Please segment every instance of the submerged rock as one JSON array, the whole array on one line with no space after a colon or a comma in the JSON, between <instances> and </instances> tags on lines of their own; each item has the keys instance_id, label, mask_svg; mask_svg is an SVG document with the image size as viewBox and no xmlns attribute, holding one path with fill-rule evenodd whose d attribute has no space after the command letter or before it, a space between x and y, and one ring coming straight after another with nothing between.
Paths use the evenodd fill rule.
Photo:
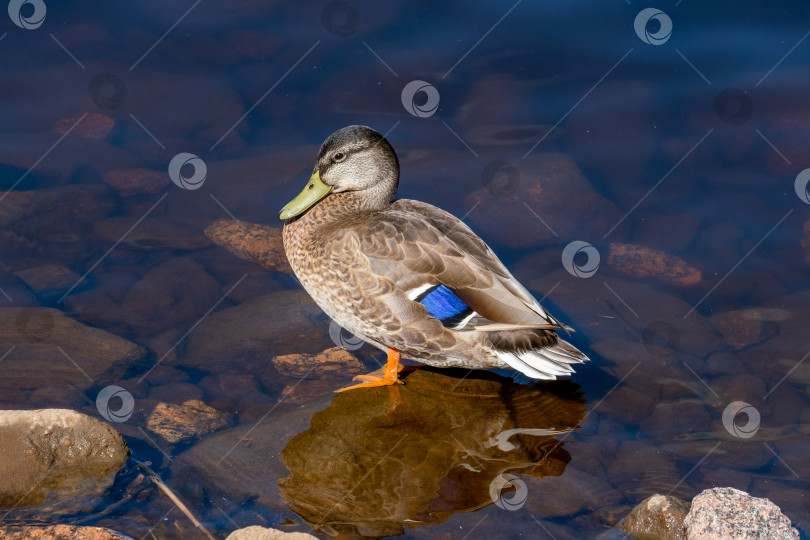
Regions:
<instances>
[{"instance_id":1,"label":"submerged rock","mask_svg":"<svg viewBox=\"0 0 810 540\"><path fill-rule=\"evenodd\" d=\"M333 347L316 354L293 354L277 356L272 359L273 364L282 375L298 378L342 378L359 374L363 372L364 368L357 358L348 351L339 347Z\"/></svg>"},{"instance_id":2,"label":"submerged rock","mask_svg":"<svg viewBox=\"0 0 810 540\"><path fill-rule=\"evenodd\" d=\"M162 249L167 250L195 250L204 248L210 245L210 241L201 234L197 229L162 218L147 218L139 222L140 218L129 216L121 216L98 221L94 227L94 231L97 236L114 243L120 241L121 245L139 249L150 250Z\"/></svg>"},{"instance_id":3,"label":"submerged rock","mask_svg":"<svg viewBox=\"0 0 810 540\"><path fill-rule=\"evenodd\" d=\"M589 171L594 171L605 179L605 186L621 186L612 196L622 207L628 209L637 202L655 180L648 173L648 166L659 150L661 130L655 128L660 109L656 86L648 80L612 80L608 78L599 87L599 91L595 92L571 110L571 114L564 124L566 128L565 145L580 166ZM609 229L605 228L600 233L600 237Z\"/></svg>"},{"instance_id":4,"label":"submerged rock","mask_svg":"<svg viewBox=\"0 0 810 540\"><path fill-rule=\"evenodd\" d=\"M618 526L623 531L634 536L638 540L685 540L685 534L684 519L689 510L689 504L675 497L656 494L644 500L635 507L626 518L621 521Z\"/></svg>"},{"instance_id":5,"label":"submerged rock","mask_svg":"<svg viewBox=\"0 0 810 540\"><path fill-rule=\"evenodd\" d=\"M767 325L760 311L753 309L751 310L737 310L724 312L714 315L709 319L713 326L725 337L728 344L735 350L739 350L764 340L775 334L775 327Z\"/></svg>"},{"instance_id":6,"label":"submerged rock","mask_svg":"<svg viewBox=\"0 0 810 540\"><path fill-rule=\"evenodd\" d=\"M75 136L75 129L67 136L47 132L48 130L32 132L27 127L20 131L10 131L0 132L0 138L5 142L0 148L0 163L16 167L24 171L36 163L29 177L65 182L74 181L77 174L86 179L109 170L138 165L138 160L129 152L104 140ZM52 147L47 159L40 159L45 151ZM25 182L20 187L25 188L33 183ZM66 205L66 209L76 209ZM7 130L9 125L4 124Z\"/></svg>"},{"instance_id":7,"label":"submerged rock","mask_svg":"<svg viewBox=\"0 0 810 540\"><path fill-rule=\"evenodd\" d=\"M27 269L15 272L15 276L22 280L32 291L38 294L46 296L50 296L62 294L79 281L80 276L67 267L61 265L51 264Z\"/></svg>"},{"instance_id":8,"label":"submerged rock","mask_svg":"<svg viewBox=\"0 0 810 540\"><path fill-rule=\"evenodd\" d=\"M132 328L142 333L156 334L180 325L191 324L191 320L200 317L217 302L219 296L219 283L199 264L190 257L176 257L151 268L144 277L130 288L123 300L120 313Z\"/></svg>"},{"instance_id":9,"label":"submerged rock","mask_svg":"<svg viewBox=\"0 0 810 540\"><path fill-rule=\"evenodd\" d=\"M111 426L101 421L68 409L43 409L30 411L0 411L0 470L0 507L14 507L34 505L43 501L50 490L75 487L81 479L106 477L123 466L129 454L127 446L120 434Z\"/></svg>"},{"instance_id":10,"label":"submerged rock","mask_svg":"<svg viewBox=\"0 0 810 540\"><path fill-rule=\"evenodd\" d=\"M19 270L53 261L77 270L85 265L96 247L92 241L87 241L88 231L96 220L105 218L115 206L114 193L108 186L93 184L75 184L54 188L29 191L17 191L4 193L0 205L0 252L4 261L13 265L13 270ZM22 262L29 256L33 256L28 263Z\"/></svg>"},{"instance_id":11,"label":"submerged rock","mask_svg":"<svg viewBox=\"0 0 810 540\"><path fill-rule=\"evenodd\" d=\"M76 136L89 139L102 140L106 139L116 124L116 120L104 114L98 113L89 113L80 121L80 116L60 119L54 125L51 132L57 134L64 135L69 132Z\"/></svg>"},{"instance_id":12,"label":"submerged rock","mask_svg":"<svg viewBox=\"0 0 810 540\"><path fill-rule=\"evenodd\" d=\"M233 415L218 411L199 400L193 399L185 402L181 405L166 403L159 403L149 417L147 421L147 426L149 430L160 435L170 443L176 443L186 439L197 438L225 427L233 422Z\"/></svg>"},{"instance_id":13,"label":"submerged rock","mask_svg":"<svg viewBox=\"0 0 810 540\"><path fill-rule=\"evenodd\" d=\"M617 208L595 190L571 158L565 154L549 153L533 155L510 164L503 162L502 168L484 172L484 187L469 194L464 201L469 214L469 219L482 236L495 242L515 248L533 247L554 241L558 238L602 235L620 219L621 214ZM571 220L571 212L581 215L588 215L588 220ZM501 183L496 179L497 175L506 176L506 181Z\"/></svg>"},{"instance_id":14,"label":"submerged rock","mask_svg":"<svg viewBox=\"0 0 810 540\"><path fill-rule=\"evenodd\" d=\"M607 262L609 267L617 272L631 277L652 278L682 286L690 286L700 283L702 278L701 272L678 257L647 247L629 244L611 243Z\"/></svg>"},{"instance_id":15,"label":"submerged rock","mask_svg":"<svg viewBox=\"0 0 810 540\"><path fill-rule=\"evenodd\" d=\"M101 179L116 190L120 196L125 197L140 194L153 194L159 192L170 183L170 178L166 172L143 168L127 168L109 171Z\"/></svg>"},{"instance_id":16,"label":"submerged rock","mask_svg":"<svg viewBox=\"0 0 810 540\"><path fill-rule=\"evenodd\" d=\"M62 222L62 229L72 221L87 222L92 222L105 216L114 206L112 192L108 187L101 185L76 184L54 188L26 191L15 191L4 193L3 198L0 202L0 226L6 226L29 216L36 216L37 223L50 222L53 215Z\"/></svg>"},{"instance_id":17,"label":"submerged rock","mask_svg":"<svg viewBox=\"0 0 810 540\"><path fill-rule=\"evenodd\" d=\"M692 305L675 295L664 292L640 281L603 276L599 270L593 277L585 279L574 277L565 270L561 269L527 281L527 285L538 293L538 297L548 294L547 301L565 307L566 313L554 312L564 322L575 321L573 326L592 342L617 339L634 341L643 347L639 351L647 358L658 358L664 360L680 352L702 357L716 350L723 345L723 340L713 329L707 318L694 310ZM617 375L620 379L640 358L607 349L599 352L623 366ZM571 342L576 346L578 337L574 334ZM684 367L685 377L692 377ZM644 391L649 391L645 384Z\"/></svg>"},{"instance_id":18,"label":"submerged rock","mask_svg":"<svg viewBox=\"0 0 810 540\"><path fill-rule=\"evenodd\" d=\"M32 390L47 384L70 384L81 390L89 388L100 375L118 362L136 362L146 355L145 349L118 336L97 328L86 326L72 319L57 309L37 307L0 308L0 355L3 355L0 391L25 389Z\"/></svg>"},{"instance_id":19,"label":"submerged rock","mask_svg":"<svg viewBox=\"0 0 810 540\"><path fill-rule=\"evenodd\" d=\"M733 488L723 487L705 490L693 498L690 513L685 517L686 540L753 540L757 539L778 540L796 540L800 538L798 531L791 526L791 522L774 503L767 499L752 497L748 494Z\"/></svg>"},{"instance_id":20,"label":"submerged rock","mask_svg":"<svg viewBox=\"0 0 810 540\"><path fill-rule=\"evenodd\" d=\"M205 234L210 240L226 249L238 257L255 263L265 268L289 273L293 273L284 253L281 228L249 223L242 223L232 220L221 219L213 223L205 230Z\"/></svg>"},{"instance_id":21,"label":"submerged rock","mask_svg":"<svg viewBox=\"0 0 810 540\"><path fill-rule=\"evenodd\" d=\"M190 334L186 354L180 361L182 365L204 369L216 373L237 369L246 369L245 364L255 363L265 367L269 362L267 351L316 353L333 344L328 335L328 324L320 320L325 318L306 292L301 290L272 293L211 314Z\"/></svg>"}]
</instances>

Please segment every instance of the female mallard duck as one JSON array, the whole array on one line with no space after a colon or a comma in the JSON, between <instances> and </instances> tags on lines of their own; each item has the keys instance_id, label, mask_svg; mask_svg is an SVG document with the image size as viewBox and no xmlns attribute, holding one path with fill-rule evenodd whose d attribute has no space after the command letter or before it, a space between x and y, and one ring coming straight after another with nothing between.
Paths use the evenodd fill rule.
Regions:
<instances>
[{"instance_id":1,"label":"female mallard duck","mask_svg":"<svg viewBox=\"0 0 810 540\"><path fill-rule=\"evenodd\" d=\"M532 378L551 379L574 372L570 364L585 362L587 357L556 334L555 330L571 330L549 314L507 270L490 248L458 218L430 204L411 200L393 200L399 181L399 164L394 150L383 136L366 126L350 126L333 133L321 147L313 174L303 192L281 210L284 249L295 275L322 310L350 333L389 353L382 377L367 375L358 378L368 381L345 389L397 384L399 356L433 366L479 369L512 368Z\"/></svg>"}]
</instances>

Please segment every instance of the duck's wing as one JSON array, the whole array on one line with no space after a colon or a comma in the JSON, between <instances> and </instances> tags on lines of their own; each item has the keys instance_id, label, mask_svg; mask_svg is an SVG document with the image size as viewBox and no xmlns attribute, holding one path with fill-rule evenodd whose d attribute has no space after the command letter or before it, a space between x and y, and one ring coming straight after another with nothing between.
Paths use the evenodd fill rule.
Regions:
<instances>
[{"instance_id":1,"label":"duck's wing","mask_svg":"<svg viewBox=\"0 0 810 540\"><path fill-rule=\"evenodd\" d=\"M483 331L497 331L524 328L547 329L568 329L547 312L521 284L513 277L490 248L458 218L430 204L409 200L397 200L388 209L350 229L375 274L388 278L412 300L421 302L426 306L427 294L435 305L452 315L463 318L463 327ZM453 296L461 300L464 305L454 305Z\"/></svg>"}]
</instances>

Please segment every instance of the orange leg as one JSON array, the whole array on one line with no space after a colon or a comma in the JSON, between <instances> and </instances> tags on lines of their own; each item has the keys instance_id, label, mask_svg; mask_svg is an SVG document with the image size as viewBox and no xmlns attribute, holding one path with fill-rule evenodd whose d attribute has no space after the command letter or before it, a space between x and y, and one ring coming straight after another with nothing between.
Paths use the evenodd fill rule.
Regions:
<instances>
[{"instance_id":1,"label":"orange leg","mask_svg":"<svg viewBox=\"0 0 810 540\"><path fill-rule=\"evenodd\" d=\"M397 350L389 347L386 365L380 370L368 375L360 375L353 378L356 380L363 380L368 381L338 390L340 392L352 389L383 386L388 386L398 384L403 384L398 378L400 354ZM374 375L381 370L382 377Z\"/></svg>"}]
</instances>

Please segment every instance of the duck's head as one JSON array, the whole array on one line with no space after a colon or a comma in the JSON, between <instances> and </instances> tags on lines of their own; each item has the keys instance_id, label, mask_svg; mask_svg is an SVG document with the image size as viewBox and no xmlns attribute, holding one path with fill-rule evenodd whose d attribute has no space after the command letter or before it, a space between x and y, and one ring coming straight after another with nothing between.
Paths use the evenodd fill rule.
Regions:
<instances>
[{"instance_id":1,"label":"duck's head","mask_svg":"<svg viewBox=\"0 0 810 540\"><path fill-rule=\"evenodd\" d=\"M300 215L319 202L329 196L345 194L346 204L359 211L371 211L385 208L391 201L396 193L399 176L399 167L396 155L392 147L384 137L374 130L365 126L349 126L337 131L328 137L321 147L313 173L303 191L282 209L279 218L289 219Z\"/></svg>"}]
</instances>

